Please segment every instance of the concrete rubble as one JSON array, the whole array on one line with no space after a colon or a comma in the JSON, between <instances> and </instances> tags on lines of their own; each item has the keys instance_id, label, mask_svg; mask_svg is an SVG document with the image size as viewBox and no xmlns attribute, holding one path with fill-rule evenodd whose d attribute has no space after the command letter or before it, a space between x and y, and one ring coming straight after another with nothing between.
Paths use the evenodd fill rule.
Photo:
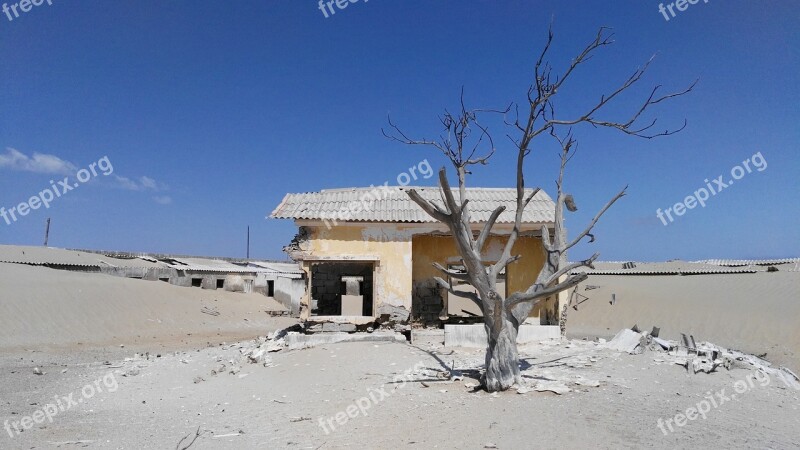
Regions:
<instances>
[{"instance_id":1,"label":"concrete rubble","mask_svg":"<svg viewBox=\"0 0 800 450\"><path fill-rule=\"evenodd\" d=\"M323 345L347 342L406 342L405 335L389 332L357 333L337 332L314 334L306 334L296 331L299 327L290 328L276 331L267 337L263 337L240 346L240 353L250 362L267 367L273 365L269 353L305 349Z\"/></svg>"},{"instance_id":2,"label":"concrete rubble","mask_svg":"<svg viewBox=\"0 0 800 450\"><path fill-rule=\"evenodd\" d=\"M643 352L647 344L646 336L641 333L636 332L630 329L624 329L619 331L613 339L605 344L606 348L631 354L639 354Z\"/></svg>"},{"instance_id":3,"label":"concrete rubble","mask_svg":"<svg viewBox=\"0 0 800 450\"><path fill-rule=\"evenodd\" d=\"M623 329L610 341L603 345L608 349L633 354L640 354L646 351L660 353L660 357L655 359L656 362L668 362L685 367L688 372L693 374L702 373L710 374L721 368L729 370L735 366L758 370L769 375L779 376L785 380L800 382L800 378L787 368L781 367L777 369L773 368L771 363L759 357L734 350L728 349L709 342L696 342L692 335L681 334L681 342L659 338L647 332L642 332L632 329Z\"/></svg>"},{"instance_id":4,"label":"concrete rubble","mask_svg":"<svg viewBox=\"0 0 800 450\"><path fill-rule=\"evenodd\" d=\"M640 355L647 352L655 356L652 360L657 364L670 364L683 366L690 374L711 373L724 369L730 370L735 367L759 370L767 374L780 376L799 386L800 382L796 374L782 367L778 369L771 367L771 363L758 357L722 347L709 342L696 343L690 335L680 342L654 336L658 329L648 332L625 329L619 331L615 337L608 341L600 338L596 341L580 340L546 340L520 346L522 384L515 387L518 394L526 394L533 392L551 392L557 394L588 392L588 389L606 386L626 387L623 380L598 380L585 376L588 372L580 372L618 353ZM445 377L450 381L460 378L466 388L471 389L479 386L481 376L484 372L484 349L475 349L473 354L467 349L447 350L437 341L418 339L417 346L428 352L437 353L450 373L460 375L457 377Z\"/></svg>"}]
</instances>

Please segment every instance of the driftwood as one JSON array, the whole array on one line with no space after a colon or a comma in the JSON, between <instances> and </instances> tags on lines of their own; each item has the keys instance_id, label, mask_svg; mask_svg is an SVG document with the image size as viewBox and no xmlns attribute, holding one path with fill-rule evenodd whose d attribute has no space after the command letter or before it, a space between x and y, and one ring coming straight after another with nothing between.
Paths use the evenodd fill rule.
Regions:
<instances>
[{"instance_id":1,"label":"driftwood","mask_svg":"<svg viewBox=\"0 0 800 450\"><path fill-rule=\"evenodd\" d=\"M488 391L506 390L521 381L516 340L519 327L529 315L535 305L546 298L573 287L586 279L587 274L572 274L573 270L584 266L591 267L599 254L571 264L567 264L567 251L588 237L590 242L594 242L593 228L606 211L625 195L627 187L620 190L603 206L586 227L571 240L567 239L563 210L577 211L574 197L564 191L564 173L568 163L574 155L577 144L570 127L581 124L618 130L626 134L649 139L673 134L686 127L686 122L678 129L652 132L656 120L640 126L639 119L650 106L687 93L694 87L694 83L683 91L657 96L658 85L624 123L597 117L613 99L640 81L653 58L637 70L618 88L603 96L577 117L563 118L557 116L554 100L564 84L578 67L590 59L599 49L612 43L610 29L600 28L595 37L559 76L552 75L550 65L545 59L553 39L552 26L546 44L534 66L534 80L527 93L527 114L521 118L518 105L512 104L504 110L466 109L462 88L460 111L454 114L447 111L440 119L444 130L439 140L411 139L389 118L389 132L382 130L385 136L400 143L434 147L443 153L453 165L458 181L458 188L452 190L444 167L439 172L442 203L428 201L413 189L408 191L409 197L433 218L447 226L455 241L467 273L451 270L439 264L433 264L445 276L435 278L436 282L450 293L473 301L482 311L488 332L488 344L486 356L486 372L482 381ZM556 183L555 222L552 232L544 225L541 229L541 238L546 254L545 263L534 283L527 290L513 293L506 298L496 288L498 275L521 258L511 252L520 235L524 211L540 189L526 189L523 171L525 160L534 149L533 143L540 137L552 137L560 146L560 167ZM496 150L489 129L478 120L487 114L502 114L505 118L513 110L517 118L503 121L518 135L517 139L509 136L516 151L516 208L514 225L508 236L501 257L496 261L485 261L484 247L492 233L496 221L505 209L504 205L496 208L482 227L471 221L466 186L466 177L471 166L486 165ZM446 279L466 280L478 293L456 291Z\"/></svg>"},{"instance_id":2,"label":"driftwood","mask_svg":"<svg viewBox=\"0 0 800 450\"><path fill-rule=\"evenodd\" d=\"M198 427L192 439L185 444L183 443L192 436L191 433L187 434L185 437L180 440L176 446L176 450L185 450L192 446L195 442L203 433L200 432L200 427Z\"/></svg>"}]
</instances>

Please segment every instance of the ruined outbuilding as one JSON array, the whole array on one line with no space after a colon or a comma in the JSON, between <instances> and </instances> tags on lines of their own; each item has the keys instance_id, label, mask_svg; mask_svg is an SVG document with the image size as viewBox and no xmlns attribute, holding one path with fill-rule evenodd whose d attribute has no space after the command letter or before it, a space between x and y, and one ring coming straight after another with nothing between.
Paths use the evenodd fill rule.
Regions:
<instances>
[{"instance_id":1,"label":"ruined outbuilding","mask_svg":"<svg viewBox=\"0 0 800 450\"><path fill-rule=\"evenodd\" d=\"M19 264L77 272L98 273L127 278L164 282L177 286L246 293L257 293L273 298L280 303L293 315L299 314L300 299L305 289L303 274L297 264L272 261L245 260L165 255L138 254L122 252L87 250L74 250L44 247L0 245L0 263Z\"/></svg>"},{"instance_id":2,"label":"ruined outbuilding","mask_svg":"<svg viewBox=\"0 0 800 450\"><path fill-rule=\"evenodd\" d=\"M293 219L299 228L299 233L285 251L300 264L308 284L306 294L301 300L301 317L308 322L348 325L344 328L381 322L439 325L446 323L476 323L481 321L480 310L468 300L450 295L439 288L433 278L442 274L432 264L438 263L451 269L459 269L461 262L454 241L445 225L436 222L407 196L407 190L415 189L428 199L441 202L439 188L425 187L395 187L385 186L324 190L320 192L288 194L271 214L272 218ZM554 203L546 193L539 191L526 209L522 220L521 237L512 251L522 258L509 266L501 283L507 294L526 289L532 285L544 262L541 232L544 225L552 233L554 217ZM500 257L516 213L516 189L471 188L466 190L476 234L498 205L506 206L487 245L487 264ZM558 301L549 298L532 311L530 323L545 325L558 325ZM470 285L462 284L459 289L472 289Z\"/></svg>"}]
</instances>

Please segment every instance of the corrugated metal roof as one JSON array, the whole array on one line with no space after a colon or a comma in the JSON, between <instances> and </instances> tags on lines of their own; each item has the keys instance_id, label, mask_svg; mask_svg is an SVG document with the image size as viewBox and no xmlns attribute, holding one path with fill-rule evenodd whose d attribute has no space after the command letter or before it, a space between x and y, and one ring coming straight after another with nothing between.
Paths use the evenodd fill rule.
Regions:
<instances>
[{"instance_id":1,"label":"corrugated metal roof","mask_svg":"<svg viewBox=\"0 0 800 450\"><path fill-rule=\"evenodd\" d=\"M138 268L163 267L165 265L137 259L123 259L109 257L92 253L46 247L0 245L0 262L44 266L102 267L134 267Z\"/></svg>"},{"instance_id":2,"label":"corrugated metal roof","mask_svg":"<svg viewBox=\"0 0 800 450\"><path fill-rule=\"evenodd\" d=\"M252 266L256 266L257 268L276 273L281 274L303 275L305 273L300 268L298 264L288 263L263 262L259 261L251 261L249 264Z\"/></svg>"},{"instance_id":3,"label":"corrugated metal roof","mask_svg":"<svg viewBox=\"0 0 800 450\"><path fill-rule=\"evenodd\" d=\"M591 275L629 275L633 276L642 275L694 275L717 274L734 274L757 273L760 271L752 269L719 268L717 269L687 269L665 270L580 270L572 271L575 273L585 272Z\"/></svg>"},{"instance_id":4,"label":"corrugated metal roof","mask_svg":"<svg viewBox=\"0 0 800 450\"><path fill-rule=\"evenodd\" d=\"M239 273L254 273L262 271L255 267L251 267L241 266L220 260L197 258L164 258L161 261L178 270L185 270L201 272Z\"/></svg>"},{"instance_id":5,"label":"corrugated metal roof","mask_svg":"<svg viewBox=\"0 0 800 450\"><path fill-rule=\"evenodd\" d=\"M615 262L594 262L595 270L584 267L576 269L572 273L586 272L592 275L689 275L712 274L731 274L764 272L765 268L739 267L724 267L701 263L682 261L670 261L666 262L637 262L635 268L625 269L623 263Z\"/></svg>"},{"instance_id":6,"label":"corrugated metal roof","mask_svg":"<svg viewBox=\"0 0 800 450\"><path fill-rule=\"evenodd\" d=\"M438 187L411 187L379 186L377 187L337 189L306 193L289 193L271 214L271 218L316 220L333 219L344 221L428 223L437 222L408 197L407 190L416 189L425 199L435 201L439 206L443 204ZM474 222L485 222L490 216L493 210L502 204L507 208L498 219L497 223L514 223L516 208L516 190L505 188L467 188L467 194L471 216ZM539 191L526 209L523 218L523 223L554 223L554 201L543 191ZM458 192L454 191L457 199Z\"/></svg>"},{"instance_id":7,"label":"corrugated metal roof","mask_svg":"<svg viewBox=\"0 0 800 450\"><path fill-rule=\"evenodd\" d=\"M785 259L747 260L718 259L714 259L699 261L697 263L719 266L736 267L755 265L753 266L764 266L788 264L795 264L800 262L800 258L789 258Z\"/></svg>"}]
</instances>

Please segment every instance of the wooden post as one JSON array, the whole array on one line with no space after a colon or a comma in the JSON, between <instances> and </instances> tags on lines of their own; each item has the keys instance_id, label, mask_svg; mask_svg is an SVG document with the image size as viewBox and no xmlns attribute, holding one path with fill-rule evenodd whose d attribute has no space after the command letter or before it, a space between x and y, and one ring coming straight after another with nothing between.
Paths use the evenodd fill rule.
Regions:
<instances>
[{"instance_id":1,"label":"wooden post","mask_svg":"<svg viewBox=\"0 0 800 450\"><path fill-rule=\"evenodd\" d=\"M50 228L51 220L50 218L47 218L46 225L46 229L44 242L44 246L46 247L48 246L49 236L49 232Z\"/></svg>"}]
</instances>

